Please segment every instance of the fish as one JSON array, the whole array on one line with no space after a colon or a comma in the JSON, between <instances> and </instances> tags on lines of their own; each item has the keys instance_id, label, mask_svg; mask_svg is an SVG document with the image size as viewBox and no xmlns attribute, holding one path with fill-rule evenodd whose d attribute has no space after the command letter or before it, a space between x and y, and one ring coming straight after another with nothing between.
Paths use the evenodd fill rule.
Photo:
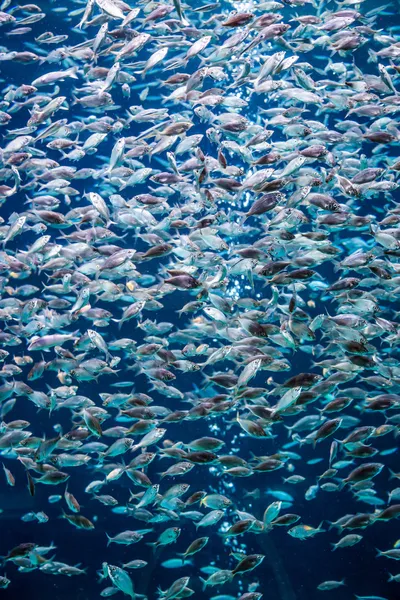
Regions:
<instances>
[{"instance_id":1,"label":"fish","mask_svg":"<svg viewBox=\"0 0 400 600\"><path fill-rule=\"evenodd\" d=\"M214 600L253 600L268 596L272 576L282 597L293 597L299 588L309 595L345 586L356 599L383 600L377 596L358 596L361 589L384 590L400 576L382 572L378 565L400 559L400 551L384 522L396 522L400 514L396 444L400 422L399 301L400 292L399 115L400 56L396 9L391 3L272 1L237 6L232 3L143 2L134 7L121 0L15 5L5 0L0 8L2 81L0 93L0 449L4 474L0 508L3 517L18 525L4 532L0 588L15 590L31 584L43 595L53 576L78 577L82 593L168 599L195 596L215 587ZM361 586L344 563L331 561L331 551L370 561ZM301 577L316 554L325 573ZM374 559L364 543L372 526L378 548ZM74 565L67 562L69 538L74 548ZM121 546L132 546L136 553L123 559ZM39 529L55 542L42 547ZM284 566L295 557L296 569L288 576ZM300 540L311 554L295 552Z\"/></svg>"},{"instance_id":2,"label":"fish","mask_svg":"<svg viewBox=\"0 0 400 600\"><path fill-rule=\"evenodd\" d=\"M321 591L329 591L345 585L345 584L344 580L340 581L328 580L330 581L325 581L318 585L317 589Z\"/></svg>"},{"instance_id":3,"label":"fish","mask_svg":"<svg viewBox=\"0 0 400 600\"><path fill-rule=\"evenodd\" d=\"M136 596L134 590L132 581L130 577L125 570L120 567L113 565L103 563L103 571L110 579L113 585L114 586L125 594L130 596L133 600Z\"/></svg>"}]
</instances>

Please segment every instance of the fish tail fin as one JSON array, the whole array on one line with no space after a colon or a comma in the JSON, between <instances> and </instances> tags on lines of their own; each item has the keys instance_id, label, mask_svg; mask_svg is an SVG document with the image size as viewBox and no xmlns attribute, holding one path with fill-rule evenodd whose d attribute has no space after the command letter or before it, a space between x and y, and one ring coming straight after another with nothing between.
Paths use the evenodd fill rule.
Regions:
<instances>
[{"instance_id":1,"label":"fish tail fin","mask_svg":"<svg viewBox=\"0 0 400 600\"><path fill-rule=\"evenodd\" d=\"M156 553L158 545L157 542L147 542L146 545L150 546L152 548L153 554L154 556Z\"/></svg>"},{"instance_id":2,"label":"fish tail fin","mask_svg":"<svg viewBox=\"0 0 400 600\"><path fill-rule=\"evenodd\" d=\"M334 266L333 268L335 273L339 270L342 269L341 265L339 261L333 260L332 262Z\"/></svg>"},{"instance_id":3,"label":"fish tail fin","mask_svg":"<svg viewBox=\"0 0 400 600\"><path fill-rule=\"evenodd\" d=\"M287 437L290 438L292 434L292 431L293 427L291 426L284 425L285 429L286 427L287 433Z\"/></svg>"},{"instance_id":4,"label":"fish tail fin","mask_svg":"<svg viewBox=\"0 0 400 600\"><path fill-rule=\"evenodd\" d=\"M74 66L69 69L68 68L68 73L70 78L78 79L78 74L77 76L78 68L77 66Z\"/></svg>"},{"instance_id":5,"label":"fish tail fin","mask_svg":"<svg viewBox=\"0 0 400 600\"><path fill-rule=\"evenodd\" d=\"M241 228L244 225L249 216L247 213L243 213L245 214L242 214L241 219L239 224Z\"/></svg>"},{"instance_id":6,"label":"fish tail fin","mask_svg":"<svg viewBox=\"0 0 400 600\"><path fill-rule=\"evenodd\" d=\"M118 330L120 330L122 326L123 322L123 320L121 319L116 319L112 318L111 320L116 323L118 323Z\"/></svg>"},{"instance_id":7,"label":"fish tail fin","mask_svg":"<svg viewBox=\"0 0 400 600\"><path fill-rule=\"evenodd\" d=\"M372 63L377 63L378 61L377 53L373 50L370 47L368 50L368 57L367 62L369 63L374 62Z\"/></svg>"},{"instance_id":8,"label":"fish tail fin","mask_svg":"<svg viewBox=\"0 0 400 600\"><path fill-rule=\"evenodd\" d=\"M201 577L199 577L200 580L202 584L202 591L204 592L205 588L206 590L207 584L206 580Z\"/></svg>"}]
</instances>

